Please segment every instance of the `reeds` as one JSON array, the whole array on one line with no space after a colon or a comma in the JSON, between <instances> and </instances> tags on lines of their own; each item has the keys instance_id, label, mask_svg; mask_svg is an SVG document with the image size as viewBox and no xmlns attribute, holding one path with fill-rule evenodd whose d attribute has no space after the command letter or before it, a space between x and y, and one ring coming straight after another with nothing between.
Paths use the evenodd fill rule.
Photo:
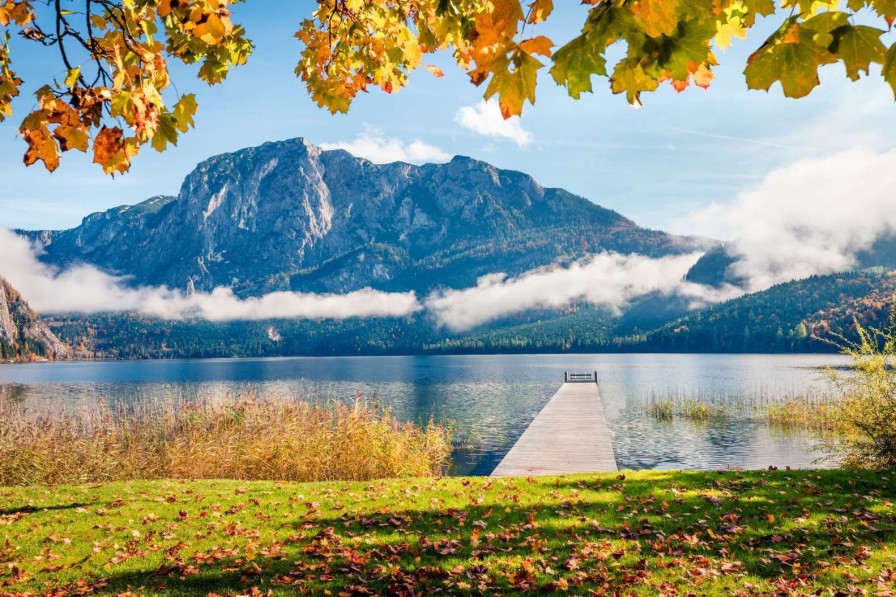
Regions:
<instances>
[{"instance_id":1,"label":"reeds","mask_svg":"<svg viewBox=\"0 0 896 597\"><path fill-rule=\"evenodd\" d=\"M838 427L838 414L840 410L840 402L832 399L818 399L811 396L794 396L768 404L765 413L765 418L770 426L785 429L804 429L821 432L834 432Z\"/></svg>"},{"instance_id":2,"label":"reeds","mask_svg":"<svg viewBox=\"0 0 896 597\"><path fill-rule=\"evenodd\" d=\"M647 407L648 413L657 420L671 420L677 417L704 422L709 420L722 418L726 416L726 409L722 404L709 403L696 399L689 399L675 400L667 398L658 400L652 400Z\"/></svg>"},{"instance_id":3,"label":"reeds","mask_svg":"<svg viewBox=\"0 0 896 597\"><path fill-rule=\"evenodd\" d=\"M314 402L285 398L262 398L250 393L218 396L191 401L166 401L114 409L100 403L72 412L29 413L10 405L0 407L0 486L31 484L60 484L167 478L307 481L350 480L415 476L439 476L447 466L452 448L448 429L431 421L426 427L397 421L389 410L358 398L352 403Z\"/></svg>"},{"instance_id":4,"label":"reeds","mask_svg":"<svg viewBox=\"0 0 896 597\"><path fill-rule=\"evenodd\" d=\"M834 395L813 390L801 393L783 393L772 396L764 392L754 394L727 396L701 395L695 398L672 393L662 396L652 395L642 410L658 421L671 421L675 419L684 419L703 423L715 420L744 420L761 421L772 427L783 429L829 432L836 430L839 399Z\"/></svg>"}]
</instances>

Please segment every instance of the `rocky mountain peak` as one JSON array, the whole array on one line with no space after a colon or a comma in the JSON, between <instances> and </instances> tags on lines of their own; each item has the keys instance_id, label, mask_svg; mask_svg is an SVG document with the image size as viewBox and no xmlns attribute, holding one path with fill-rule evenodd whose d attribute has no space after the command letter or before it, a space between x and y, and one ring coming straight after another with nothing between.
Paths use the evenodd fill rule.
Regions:
<instances>
[{"instance_id":1,"label":"rocky mountain peak","mask_svg":"<svg viewBox=\"0 0 896 597\"><path fill-rule=\"evenodd\" d=\"M64 359L70 354L68 347L59 340L37 314L31 309L23 298L4 278L0 277L0 359L7 360Z\"/></svg>"},{"instance_id":2,"label":"rocky mountain peak","mask_svg":"<svg viewBox=\"0 0 896 597\"><path fill-rule=\"evenodd\" d=\"M691 240L641 228L617 213L560 189L543 188L528 174L507 170L461 155L444 164L376 164L341 150L323 150L302 138L264 144L207 159L185 178L177 198L157 197L129 208L118 208L90 216L76 229L49 233L37 231L24 233L45 247L41 260L62 266L85 261L111 273L129 276L133 283L206 291L228 285L241 297L279 290L343 292L369 287L426 294L436 288L472 286L480 275L497 272L512 274L605 250L658 256L688 251Z\"/></svg>"}]
</instances>

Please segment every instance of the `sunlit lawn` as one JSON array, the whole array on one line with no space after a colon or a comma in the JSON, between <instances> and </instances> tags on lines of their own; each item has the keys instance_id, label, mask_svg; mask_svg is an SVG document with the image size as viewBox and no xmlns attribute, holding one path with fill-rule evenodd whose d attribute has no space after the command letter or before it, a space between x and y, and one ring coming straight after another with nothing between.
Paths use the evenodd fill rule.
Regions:
<instances>
[{"instance_id":1,"label":"sunlit lawn","mask_svg":"<svg viewBox=\"0 0 896 597\"><path fill-rule=\"evenodd\" d=\"M461 478L351 483L288 484L267 482L161 481L63 487L0 488L0 594L166 593L186 595L276 593L475 593L549 591L667 594L813 594L822 590L891 594L896 586L896 515L893 503L896 487L890 474L793 471L705 473L651 472L530 479Z\"/></svg>"}]
</instances>

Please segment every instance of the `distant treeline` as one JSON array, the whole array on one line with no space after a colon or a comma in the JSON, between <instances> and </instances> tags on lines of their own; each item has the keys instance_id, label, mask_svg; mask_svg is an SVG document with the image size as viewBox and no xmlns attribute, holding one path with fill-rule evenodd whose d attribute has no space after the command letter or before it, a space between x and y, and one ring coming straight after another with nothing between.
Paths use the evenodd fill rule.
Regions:
<instances>
[{"instance_id":1,"label":"distant treeline","mask_svg":"<svg viewBox=\"0 0 896 597\"><path fill-rule=\"evenodd\" d=\"M54 316L47 320L55 333L85 356L125 359L418 354L547 353L566 352L745 352L755 353L834 352L838 348L817 338L836 332L850 336L854 320L873 325L887 321L895 277L881 269L816 277L780 285L695 312L648 330L640 330L636 321L620 319L606 310L582 306L559 313L546 311L497 322L484 329L454 334L427 317L331 320L291 320L218 323L202 321L165 321L136 315L118 314Z\"/></svg>"}]
</instances>

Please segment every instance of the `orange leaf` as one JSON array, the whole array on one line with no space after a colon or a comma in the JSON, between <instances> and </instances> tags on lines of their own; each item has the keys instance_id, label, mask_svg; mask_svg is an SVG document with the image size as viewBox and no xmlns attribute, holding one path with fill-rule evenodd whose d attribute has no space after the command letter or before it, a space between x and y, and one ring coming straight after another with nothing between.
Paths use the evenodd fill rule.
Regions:
<instances>
[{"instance_id":1,"label":"orange leaf","mask_svg":"<svg viewBox=\"0 0 896 597\"><path fill-rule=\"evenodd\" d=\"M520 48L525 52L529 54L539 54L548 57L552 56L552 50L553 44L552 40L545 36L538 36L524 41L520 44Z\"/></svg>"},{"instance_id":2,"label":"orange leaf","mask_svg":"<svg viewBox=\"0 0 896 597\"><path fill-rule=\"evenodd\" d=\"M48 171L53 172L59 167L59 149L56 142L52 137L46 125L31 130L27 129L20 131L29 148L24 157L24 162L26 166L32 165L39 160L43 161Z\"/></svg>"},{"instance_id":3,"label":"orange leaf","mask_svg":"<svg viewBox=\"0 0 896 597\"><path fill-rule=\"evenodd\" d=\"M127 172L130 167L130 158L137 154L138 148L132 139L124 139L122 129L118 127L112 128L104 126L94 140L94 162L101 165L105 173L110 174Z\"/></svg>"},{"instance_id":4,"label":"orange leaf","mask_svg":"<svg viewBox=\"0 0 896 597\"><path fill-rule=\"evenodd\" d=\"M708 88L714 78L714 73L709 68L702 64L701 64L693 75L695 84L700 87L705 89Z\"/></svg>"}]
</instances>

